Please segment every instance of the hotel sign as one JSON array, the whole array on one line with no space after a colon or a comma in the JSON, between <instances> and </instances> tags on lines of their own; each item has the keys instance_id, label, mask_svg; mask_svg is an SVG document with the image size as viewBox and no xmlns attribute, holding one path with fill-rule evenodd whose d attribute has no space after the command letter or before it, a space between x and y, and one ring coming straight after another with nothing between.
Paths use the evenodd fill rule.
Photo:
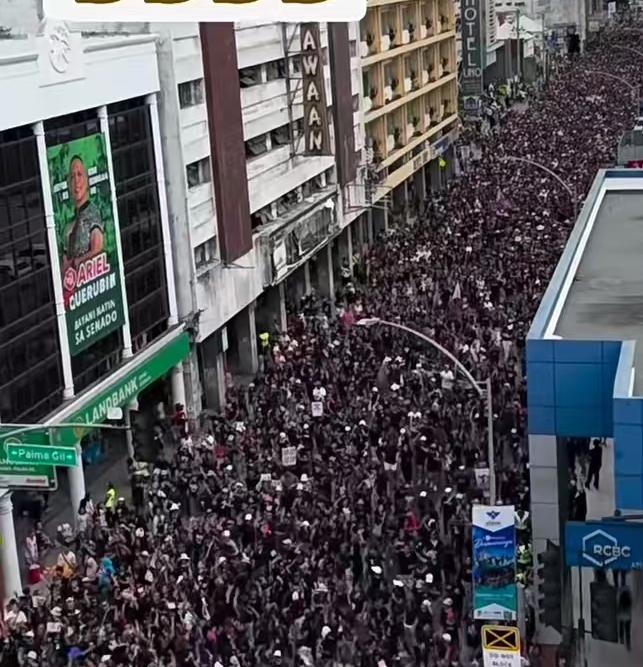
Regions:
<instances>
[{"instance_id":1,"label":"hotel sign","mask_svg":"<svg viewBox=\"0 0 643 667\"><path fill-rule=\"evenodd\" d=\"M303 91L304 138L305 142L304 155L309 156L331 155L323 60L320 39L319 23L302 23L300 27L301 45L301 60Z\"/></svg>"},{"instance_id":2,"label":"hotel sign","mask_svg":"<svg viewBox=\"0 0 643 667\"><path fill-rule=\"evenodd\" d=\"M477 96L483 93L483 81L485 46L483 23L483 15L482 0L462 0L461 30L462 34L462 59L461 90L463 97Z\"/></svg>"}]
</instances>

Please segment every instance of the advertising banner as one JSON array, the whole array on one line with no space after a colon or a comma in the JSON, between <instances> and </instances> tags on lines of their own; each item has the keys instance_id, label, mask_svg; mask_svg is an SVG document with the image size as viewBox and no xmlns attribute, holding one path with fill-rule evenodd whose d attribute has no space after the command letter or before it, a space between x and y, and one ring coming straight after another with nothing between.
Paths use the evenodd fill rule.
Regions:
<instances>
[{"instance_id":1,"label":"advertising banner","mask_svg":"<svg viewBox=\"0 0 643 667\"><path fill-rule=\"evenodd\" d=\"M124 317L118 255L105 141L102 134L95 134L48 148L48 160L53 202L53 209L61 270L70 352L73 357L123 325Z\"/></svg>"},{"instance_id":2,"label":"advertising banner","mask_svg":"<svg viewBox=\"0 0 643 667\"><path fill-rule=\"evenodd\" d=\"M475 619L512 621L517 619L517 599L515 579L516 559L516 541L514 521L514 506L490 506L474 505L472 515L473 571L473 601Z\"/></svg>"},{"instance_id":3,"label":"advertising banner","mask_svg":"<svg viewBox=\"0 0 643 667\"><path fill-rule=\"evenodd\" d=\"M464 0L461 4L462 12L461 21L462 43L462 69L460 82L462 97L479 96L483 91L483 75L485 64L485 42L483 26L483 9L481 0Z\"/></svg>"}]
</instances>

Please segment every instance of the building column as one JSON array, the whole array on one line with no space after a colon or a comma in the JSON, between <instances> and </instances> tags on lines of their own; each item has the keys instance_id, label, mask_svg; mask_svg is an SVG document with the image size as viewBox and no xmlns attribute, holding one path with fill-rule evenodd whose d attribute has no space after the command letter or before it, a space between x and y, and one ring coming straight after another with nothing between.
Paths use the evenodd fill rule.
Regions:
<instances>
[{"instance_id":1,"label":"building column","mask_svg":"<svg viewBox=\"0 0 643 667\"><path fill-rule=\"evenodd\" d=\"M0 559L2 571L5 599L16 597L22 594L22 587L13 516L13 506L11 500L11 492L5 489L1 491L0 500L0 533L2 537L2 542L0 546ZM0 603L4 606L5 601L1 599Z\"/></svg>"},{"instance_id":2,"label":"building column","mask_svg":"<svg viewBox=\"0 0 643 667\"><path fill-rule=\"evenodd\" d=\"M131 427L131 409L129 405L126 405L123 411L123 419L126 430L125 432L128 457L134 459L136 454L133 441L133 435Z\"/></svg>"},{"instance_id":3,"label":"building column","mask_svg":"<svg viewBox=\"0 0 643 667\"><path fill-rule=\"evenodd\" d=\"M420 168L415 174L414 178L415 182L416 195L421 206L423 205L426 199L426 185L424 168Z\"/></svg>"},{"instance_id":4,"label":"building column","mask_svg":"<svg viewBox=\"0 0 643 667\"><path fill-rule=\"evenodd\" d=\"M317 289L320 295L332 300L334 296L334 281L332 255L332 245L330 241L324 248L320 250L317 256L317 268L318 282Z\"/></svg>"},{"instance_id":5,"label":"building column","mask_svg":"<svg viewBox=\"0 0 643 667\"><path fill-rule=\"evenodd\" d=\"M245 375L255 375L258 370L258 351L255 312L255 303L251 303L234 318L234 332L238 356L237 371Z\"/></svg>"},{"instance_id":6,"label":"building column","mask_svg":"<svg viewBox=\"0 0 643 667\"><path fill-rule=\"evenodd\" d=\"M60 260L58 253L58 243L55 222L45 136L43 122L39 121L32 126L36 139L41 180L41 185L46 226L48 252L52 277L52 283L56 313L59 346L60 350L63 379L63 399L71 399L74 395L74 385L66 317L63 293Z\"/></svg>"},{"instance_id":7,"label":"building column","mask_svg":"<svg viewBox=\"0 0 643 667\"><path fill-rule=\"evenodd\" d=\"M310 294L311 290L311 284L310 265L308 260L303 266L304 275L304 279L305 295ZM284 307L285 305L285 295L284 297Z\"/></svg>"},{"instance_id":8,"label":"building column","mask_svg":"<svg viewBox=\"0 0 643 667\"><path fill-rule=\"evenodd\" d=\"M545 551L548 539L561 547L560 512L561 512L559 491L561 487L558 442L556 436L528 435L529 439L531 504L532 546L534 562L539 554ZM559 644L560 636L554 628L542 625L537 617L536 622L538 644ZM539 597L539 586L542 582L535 567L533 584L535 600ZM567 465L566 460L563 465Z\"/></svg>"},{"instance_id":9,"label":"building column","mask_svg":"<svg viewBox=\"0 0 643 667\"><path fill-rule=\"evenodd\" d=\"M128 358L132 356L132 346L129 315L122 245L117 198L115 184L108 114L106 105L98 108L98 115L100 123L100 128L103 135L105 144L111 196L113 221L115 232L115 238L117 251L117 255L119 260L119 274L121 285L121 295L123 306L123 312L124 318L122 330L123 342L123 347L122 358ZM73 510L77 512L77 506Z\"/></svg>"},{"instance_id":10,"label":"building column","mask_svg":"<svg viewBox=\"0 0 643 667\"><path fill-rule=\"evenodd\" d=\"M82 462L82 448L79 442L75 446L79 463L77 466L68 468L68 475L70 498L74 520L74 524L76 524L78 510L81 500L86 496L86 490L83 465Z\"/></svg>"},{"instance_id":11,"label":"building column","mask_svg":"<svg viewBox=\"0 0 643 667\"><path fill-rule=\"evenodd\" d=\"M370 248L373 244L374 238L374 224L373 220L374 214L374 208L369 208L367 214L367 244Z\"/></svg>"},{"instance_id":12,"label":"building column","mask_svg":"<svg viewBox=\"0 0 643 667\"><path fill-rule=\"evenodd\" d=\"M278 316L278 321L280 330L284 332L287 331L288 325L286 304L285 283L283 280L278 286L279 303ZM309 283L310 281L310 272L309 274Z\"/></svg>"},{"instance_id":13,"label":"building column","mask_svg":"<svg viewBox=\"0 0 643 667\"><path fill-rule=\"evenodd\" d=\"M388 227L388 220L389 212L388 208L372 208L372 232L373 238L376 238L387 231Z\"/></svg>"},{"instance_id":14,"label":"building column","mask_svg":"<svg viewBox=\"0 0 643 667\"><path fill-rule=\"evenodd\" d=\"M348 257L348 262L352 273L353 270L353 253L354 255L353 246L353 236L352 232L353 228L353 223L349 223L345 229L346 237L346 249ZM361 221L358 217L358 224L361 224Z\"/></svg>"},{"instance_id":15,"label":"building column","mask_svg":"<svg viewBox=\"0 0 643 667\"><path fill-rule=\"evenodd\" d=\"M158 101L156 93L151 93L146 99L149 109L153 141L156 170L157 189L159 202L159 210L163 239L164 260L167 284L169 316L168 321L169 327L178 324L178 311L171 238L166 188L162 144L162 138L159 120Z\"/></svg>"},{"instance_id":16,"label":"building column","mask_svg":"<svg viewBox=\"0 0 643 667\"><path fill-rule=\"evenodd\" d=\"M225 357L224 353L219 353L214 357L212 365L204 365L203 373L204 387L206 399L206 403L209 408L221 411L224 409L226 400L225 365Z\"/></svg>"},{"instance_id":17,"label":"building column","mask_svg":"<svg viewBox=\"0 0 643 667\"><path fill-rule=\"evenodd\" d=\"M180 363L171 370L171 377L172 399L174 404L179 403L184 406L186 405L186 394L183 369L183 363Z\"/></svg>"}]
</instances>

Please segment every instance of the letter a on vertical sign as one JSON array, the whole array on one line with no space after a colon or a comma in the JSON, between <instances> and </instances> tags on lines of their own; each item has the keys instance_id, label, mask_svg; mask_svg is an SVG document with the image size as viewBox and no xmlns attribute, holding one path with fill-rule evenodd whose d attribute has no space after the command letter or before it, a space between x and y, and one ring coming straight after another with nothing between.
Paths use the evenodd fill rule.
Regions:
<instances>
[{"instance_id":1,"label":"letter a on vertical sign","mask_svg":"<svg viewBox=\"0 0 643 667\"><path fill-rule=\"evenodd\" d=\"M320 32L318 23L304 23L300 25L301 47L301 65L303 90L304 156L331 155L325 85L324 68L320 40Z\"/></svg>"},{"instance_id":2,"label":"letter a on vertical sign","mask_svg":"<svg viewBox=\"0 0 643 667\"><path fill-rule=\"evenodd\" d=\"M48 19L79 22L222 22L249 21L276 21L288 23L299 23L303 21L328 22L349 22L362 20L366 12L366 0L43 0L44 15Z\"/></svg>"}]
</instances>

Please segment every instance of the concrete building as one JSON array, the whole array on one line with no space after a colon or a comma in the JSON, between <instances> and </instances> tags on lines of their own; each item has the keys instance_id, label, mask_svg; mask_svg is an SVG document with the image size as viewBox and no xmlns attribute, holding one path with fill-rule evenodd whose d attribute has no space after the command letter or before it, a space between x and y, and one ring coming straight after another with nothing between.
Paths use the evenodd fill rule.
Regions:
<instances>
[{"instance_id":1,"label":"concrete building","mask_svg":"<svg viewBox=\"0 0 643 667\"><path fill-rule=\"evenodd\" d=\"M640 513L643 508L643 385L641 378L643 327L638 313L642 301L637 246L642 236L638 220L643 200L643 171L635 169L614 169L599 171L534 319L527 340L528 416L532 530L534 556L543 552L548 541L564 546L565 524L570 518L570 438L604 438L606 443L599 491L588 487L588 520L608 517L618 510L622 513ZM635 650L628 654L624 646L587 639L588 663L592 667L608 664L628 666L640 663L640 639L635 638ZM579 614L579 578L565 575L563 579L563 626L577 625ZM538 643L556 644L562 639L555 629L538 623ZM593 575L588 569L583 586L585 628L591 632L587 585ZM643 583L640 571L628 575L638 602ZM642 617L641 604L636 603L634 623ZM538 598L539 577L535 577L534 598ZM578 486L584 484L584 475L580 470Z\"/></svg>"},{"instance_id":2,"label":"concrete building","mask_svg":"<svg viewBox=\"0 0 643 667\"><path fill-rule=\"evenodd\" d=\"M115 407L124 409L125 426L162 402L185 401L182 362L190 355L190 338L179 320L164 173L164 150L158 113L160 82L154 34L103 34L75 31L60 23L40 23L36 4L25 3L13 12L2 10L4 35L0 43L0 86L11 103L0 108L0 409L2 457L0 464L0 525L3 541L0 552L7 596L21 590L11 507L26 500L19 490L50 491L66 486L70 499L65 502L74 514L101 465L124 460L135 451L133 439L122 430L107 444L91 426L113 418ZM75 450L76 463L66 471L28 459L10 461L5 445L26 443L43 445L60 444ZM39 425L25 432L23 424Z\"/></svg>"},{"instance_id":3,"label":"concrete building","mask_svg":"<svg viewBox=\"0 0 643 667\"><path fill-rule=\"evenodd\" d=\"M322 25L320 31L326 94L331 119L331 139L343 148L326 155L304 157L301 56L301 38L298 24L226 24L153 26L160 33L159 54L163 89L161 126L167 151L166 166L168 200L173 226L180 317L194 321L198 353L186 367L192 408L218 408L223 402L226 374L252 376L258 368L257 330L285 325L287 305L294 305L313 286L324 294L333 295L333 275L368 239L363 182L356 174L356 166L362 163L361 87L356 25L342 24Z\"/></svg>"},{"instance_id":4,"label":"concrete building","mask_svg":"<svg viewBox=\"0 0 643 667\"><path fill-rule=\"evenodd\" d=\"M452 143L458 132L458 100L455 14L453 0L436 0L401 2L386 0L369 0L366 15L360 24L360 49L363 84L363 107L368 169L374 184L371 201L390 200L393 212L404 211L409 203L423 198L431 187L438 187L452 167ZM373 212L377 229L384 229L388 223L388 211L378 208Z\"/></svg>"}]
</instances>

